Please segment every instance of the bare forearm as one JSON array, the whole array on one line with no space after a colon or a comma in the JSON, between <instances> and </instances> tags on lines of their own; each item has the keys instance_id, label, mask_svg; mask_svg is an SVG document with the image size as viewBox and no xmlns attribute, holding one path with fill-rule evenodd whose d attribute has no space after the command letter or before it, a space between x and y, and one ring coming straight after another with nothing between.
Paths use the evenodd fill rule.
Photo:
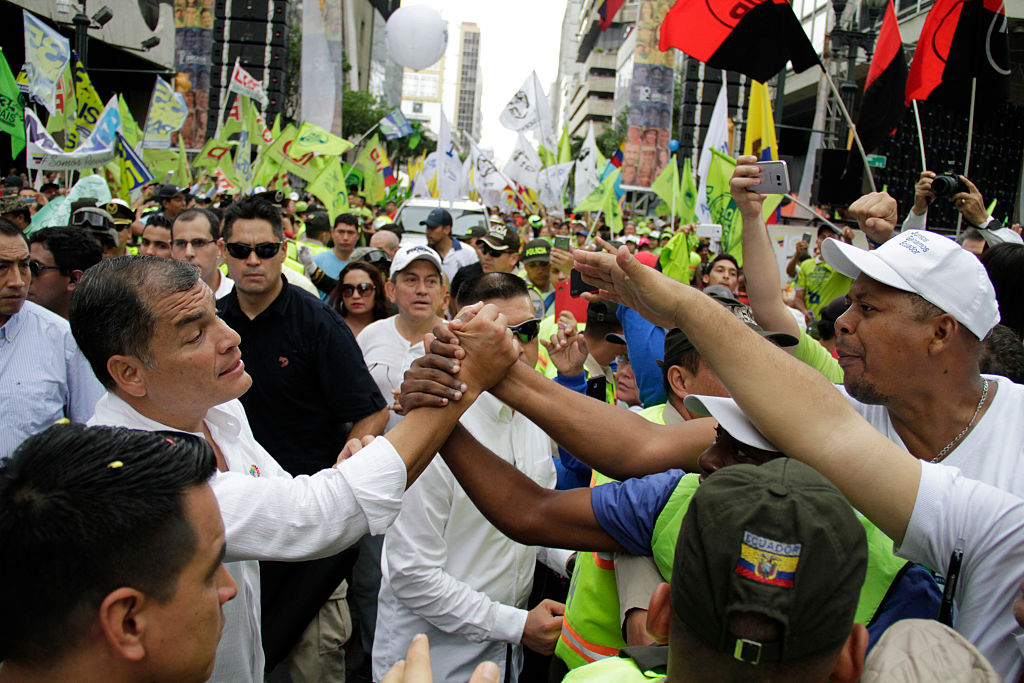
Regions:
<instances>
[{"instance_id":1,"label":"bare forearm","mask_svg":"<svg viewBox=\"0 0 1024 683\"><path fill-rule=\"evenodd\" d=\"M457 425L441 449L441 454L449 468L476 506L493 525L512 539L524 544L583 550L608 550L621 548L597 523L592 511L589 488L560 491L544 488L482 445L461 425Z\"/></svg>"},{"instance_id":2,"label":"bare forearm","mask_svg":"<svg viewBox=\"0 0 1024 683\"><path fill-rule=\"evenodd\" d=\"M454 401L442 407L420 407L411 411L393 428L387 433L387 437L407 465L407 489L426 467L448 437L462 415L479 395L480 391L467 391L460 401Z\"/></svg>"},{"instance_id":3,"label":"bare forearm","mask_svg":"<svg viewBox=\"0 0 1024 683\"><path fill-rule=\"evenodd\" d=\"M752 217L743 217L742 245L748 297L756 320L761 327L769 331L784 332L797 336L799 332L799 328L782 299L781 284L774 256L765 225L760 216ZM798 255L795 254L788 264L795 269Z\"/></svg>"},{"instance_id":4,"label":"bare forearm","mask_svg":"<svg viewBox=\"0 0 1024 683\"><path fill-rule=\"evenodd\" d=\"M545 378L522 363L518 363L492 391L498 398L525 415L582 462L608 476L621 479L660 472L672 468L682 468L694 472L696 459L714 440L713 422L709 420L695 420L669 427L652 423L634 413L573 391Z\"/></svg>"},{"instance_id":5,"label":"bare forearm","mask_svg":"<svg viewBox=\"0 0 1024 683\"><path fill-rule=\"evenodd\" d=\"M353 424L348 437L349 439L372 435L374 436L383 434L389 418L389 409L385 408L368 415Z\"/></svg>"}]
</instances>

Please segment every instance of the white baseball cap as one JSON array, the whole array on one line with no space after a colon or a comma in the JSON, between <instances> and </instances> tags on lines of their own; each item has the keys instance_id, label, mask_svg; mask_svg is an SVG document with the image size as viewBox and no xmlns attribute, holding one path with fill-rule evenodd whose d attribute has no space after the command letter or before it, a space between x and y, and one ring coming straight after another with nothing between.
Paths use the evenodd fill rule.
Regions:
<instances>
[{"instance_id":1,"label":"white baseball cap","mask_svg":"<svg viewBox=\"0 0 1024 683\"><path fill-rule=\"evenodd\" d=\"M400 248L396 253L392 261L390 272L392 276L400 272L417 260L427 260L437 269L439 273L442 272L442 262L440 257L434 249L424 245L415 245Z\"/></svg>"},{"instance_id":2,"label":"white baseball cap","mask_svg":"<svg viewBox=\"0 0 1024 683\"><path fill-rule=\"evenodd\" d=\"M686 408L692 415L713 417L725 431L735 439L745 444L759 449L778 452L778 448L765 438L750 421L732 398L689 394L684 399L684 404Z\"/></svg>"},{"instance_id":3,"label":"white baseball cap","mask_svg":"<svg viewBox=\"0 0 1024 683\"><path fill-rule=\"evenodd\" d=\"M909 230L893 237L877 249L870 252L829 237L822 245L821 252L826 262L841 274L855 279L862 273L877 281L900 290L915 293L954 317L981 340L1000 320L994 289L982 264L973 254L965 250L955 241L939 234L922 230Z\"/></svg>"}]
</instances>

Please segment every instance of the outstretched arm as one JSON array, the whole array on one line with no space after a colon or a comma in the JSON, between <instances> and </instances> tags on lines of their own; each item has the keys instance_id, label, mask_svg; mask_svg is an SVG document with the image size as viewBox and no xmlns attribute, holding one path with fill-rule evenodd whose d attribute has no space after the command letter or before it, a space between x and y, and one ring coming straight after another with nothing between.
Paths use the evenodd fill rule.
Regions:
<instances>
[{"instance_id":1,"label":"outstretched arm","mask_svg":"<svg viewBox=\"0 0 1024 683\"><path fill-rule=\"evenodd\" d=\"M833 482L853 504L898 544L902 542L915 502L922 469L919 462L871 427L821 375L763 339L713 300L640 264L625 248L615 253L575 252L575 265L589 283L600 288L600 295L633 307L658 324L681 327L757 428L787 455L808 463ZM793 420L793 415L809 416L799 421Z\"/></svg>"},{"instance_id":2,"label":"outstretched arm","mask_svg":"<svg viewBox=\"0 0 1024 683\"><path fill-rule=\"evenodd\" d=\"M492 524L509 537L523 544L583 550L605 551L622 550L621 546L611 538L598 523L591 505L591 489L583 488L561 491L544 488L484 447L461 425L457 425L441 449L441 454L449 468L476 506Z\"/></svg>"}]
</instances>

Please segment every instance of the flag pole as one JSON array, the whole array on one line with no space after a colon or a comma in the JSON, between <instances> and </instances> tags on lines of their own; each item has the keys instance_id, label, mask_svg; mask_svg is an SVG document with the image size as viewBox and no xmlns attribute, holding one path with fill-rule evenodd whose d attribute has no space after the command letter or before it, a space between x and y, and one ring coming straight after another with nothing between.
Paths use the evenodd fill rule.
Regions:
<instances>
[{"instance_id":1,"label":"flag pole","mask_svg":"<svg viewBox=\"0 0 1024 683\"><path fill-rule=\"evenodd\" d=\"M827 218L816 211L810 206L791 193L785 195L799 206L809 212L813 217L813 219L820 220L838 234L842 235L842 229L832 222Z\"/></svg>"},{"instance_id":2,"label":"flag pole","mask_svg":"<svg viewBox=\"0 0 1024 683\"><path fill-rule=\"evenodd\" d=\"M597 215L593 219L589 228L587 237L584 243L584 245L590 244L592 241L595 228L596 230L597 219L603 214L603 210L598 210ZM610 228L609 233L610 235Z\"/></svg>"},{"instance_id":3,"label":"flag pole","mask_svg":"<svg viewBox=\"0 0 1024 683\"><path fill-rule=\"evenodd\" d=\"M968 136L965 161L963 175L966 177L969 171L972 149L976 94L977 78L972 76L972 83L970 103L970 109L968 125ZM962 212L958 212L957 218L956 237L960 237L963 216Z\"/></svg>"},{"instance_id":4,"label":"flag pole","mask_svg":"<svg viewBox=\"0 0 1024 683\"><path fill-rule=\"evenodd\" d=\"M864 167L872 193L877 191L871 170L868 164L867 156L854 123L837 87L827 69L822 65L822 72L830 88L833 92L839 105L841 111L849 127L853 134L854 140L864 163Z\"/></svg>"},{"instance_id":5,"label":"flag pole","mask_svg":"<svg viewBox=\"0 0 1024 683\"><path fill-rule=\"evenodd\" d=\"M927 171L927 165L925 153L925 147L923 137L923 133L920 118L917 100L913 100L912 104L917 127L920 151L921 155L922 171Z\"/></svg>"}]
</instances>

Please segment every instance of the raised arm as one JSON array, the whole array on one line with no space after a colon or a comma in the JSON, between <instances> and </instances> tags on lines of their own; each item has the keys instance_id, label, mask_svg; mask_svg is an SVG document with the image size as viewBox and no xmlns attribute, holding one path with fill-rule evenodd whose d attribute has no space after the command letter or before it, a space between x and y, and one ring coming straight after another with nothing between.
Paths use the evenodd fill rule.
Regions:
<instances>
[{"instance_id":1,"label":"raised arm","mask_svg":"<svg viewBox=\"0 0 1024 683\"><path fill-rule=\"evenodd\" d=\"M853 504L898 544L902 542L915 503L921 471L919 462L871 427L821 375L763 339L713 300L640 264L625 248L616 253L576 252L575 263L587 282L600 288L600 295L633 307L658 324L681 327L734 398L762 433L786 454L808 463L832 481Z\"/></svg>"},{"instance_id":2,"label":"raised arm","mask_svg":"<svg viewBox=\"0 0 1024 683\"><path fill-rule=\"evenodd\" d=\"M544 488L484 447L461 425L457 425L441 449L441 454L449 468L476 506L495 527L515 541L525 544L581 550L610 551L623 549L598 524L591 505L591 489L580 488L563 491Z\"/></svg>"}]
</instances>

